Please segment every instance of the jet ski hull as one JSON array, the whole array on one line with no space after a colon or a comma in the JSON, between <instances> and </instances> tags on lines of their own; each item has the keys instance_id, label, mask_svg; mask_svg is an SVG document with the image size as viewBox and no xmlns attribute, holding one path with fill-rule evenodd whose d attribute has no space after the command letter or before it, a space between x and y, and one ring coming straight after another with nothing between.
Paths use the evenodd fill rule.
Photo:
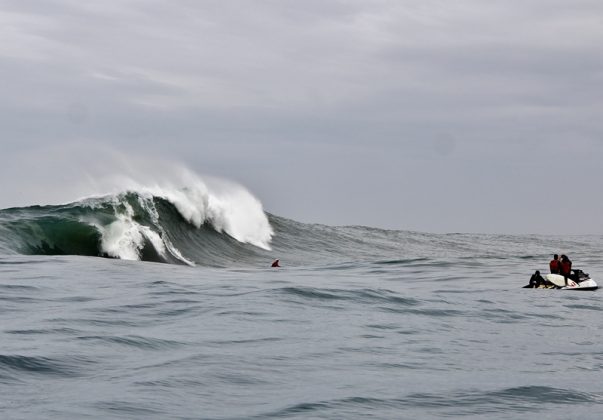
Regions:
<instances>
[{"instance_id":1,"label":"jet ski hull","mask_svg":"<svg viewBox=\"0 0 603 420\"><path fill-rule=\"evenodd\" d=\"M588 278L577 282L571 279L568 279L568 284L566 285L564 276L559 275L555 274L545 274L545 279L559 288L563 290L582 290L586 291L591 290L596 290L598 287L597 283L592 279Z\"/></svg>"}]
</instances>

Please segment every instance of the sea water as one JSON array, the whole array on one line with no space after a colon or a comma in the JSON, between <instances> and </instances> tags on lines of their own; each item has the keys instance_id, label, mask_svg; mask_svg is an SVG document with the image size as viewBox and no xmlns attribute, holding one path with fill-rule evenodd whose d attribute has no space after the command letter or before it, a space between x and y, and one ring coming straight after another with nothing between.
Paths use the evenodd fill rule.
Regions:
<instances>
[{"instance_id":1,"label":"sea water","mask_svg":"<svg viewBox=\"0 0 603 420\"><path fill-rule=\"evenodd\" d=\"M236 240L237 227L227 219L206 216L196 224L184 216L169 197L148 196L139 192L62 205L0 210L0 396L0 417L13 419L154 418L208 419L287 418L343 419L454 418L601 418L603 414L603 328L600 292L522 289L535 269L545 272L552 253L564 253L601 284L603 241L601 236L570 236L434 234L355 227L336 227L300 223L266 213L266 221ZM273 258L280 258L282 269L269 268Z\"/></svg>"}]
</instances>

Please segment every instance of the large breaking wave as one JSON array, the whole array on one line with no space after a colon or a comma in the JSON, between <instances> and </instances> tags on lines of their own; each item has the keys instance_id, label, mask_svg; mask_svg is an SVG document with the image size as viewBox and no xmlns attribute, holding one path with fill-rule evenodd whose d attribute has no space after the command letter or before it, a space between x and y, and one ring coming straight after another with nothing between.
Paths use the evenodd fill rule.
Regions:
<instances>
[{"instance_id":1,"label":"large breaking wave","mask_svg":"<svg viewBox=\"0 0 603 420\"><path fill-rule=\"evenodd\" d=\"M273 231L260 202L242 187L230 185L217 191L210 191L203 182L198 182L191 186L181 188L143 187L114 194L87 198L63 205L33 206L0 210L0 246L5 251L24 254L101 256L129 260L139 260L172 263L212 265L220 266L264 250L269 250Z\"/></svg>"}]
</instances>

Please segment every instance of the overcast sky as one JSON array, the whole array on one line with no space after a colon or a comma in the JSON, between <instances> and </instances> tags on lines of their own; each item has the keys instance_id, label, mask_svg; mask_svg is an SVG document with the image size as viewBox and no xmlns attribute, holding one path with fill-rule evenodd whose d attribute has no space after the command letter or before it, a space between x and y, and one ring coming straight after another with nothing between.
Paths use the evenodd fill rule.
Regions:
<instances>
[{"instance_id":1,"label":"overcast sky","mask_svg":"<svg viewBox=\"0 0 603 420\"><path fill-rule=\"evenodd\" d=\"M254 1L152 0L0 0L0 207L66 200L78 178L89 177L90 162L103 166L104 152L183 163L198 173L224 177L242 183L263 202L266 211L305 222L364 225L432 232L534 233L603 233L603 2L599 0L340 0L258 0Z\"/></svg>"}]
</instances>

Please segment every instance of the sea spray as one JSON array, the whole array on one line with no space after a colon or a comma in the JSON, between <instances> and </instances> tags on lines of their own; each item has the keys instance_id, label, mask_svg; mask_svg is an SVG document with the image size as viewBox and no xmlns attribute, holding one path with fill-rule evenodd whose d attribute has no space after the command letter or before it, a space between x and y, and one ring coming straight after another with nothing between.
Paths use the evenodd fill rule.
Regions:
<instances>
[{"instance_id":1,"label":"sea spray","mask_svg":"<svg viewBox=\"0 0 603 420\"><path fill-rule=\"evenodd\" d=\"M163 198L173 204L184 220L198 228L208 222L217 232L223 232L240 242L251 244L266 250L270 250L270 243L274 233L263 208L262 203L244 187L236 183L214 177L201 177L182 166L175 165L162 168L162 176L150 175L147 170L142 170L138 173L131 172L127 175L115 174L100 182L97 186L106 195L118 195L125 191L134 191L143 199L153 197Z\"/></svg>"}]
</instances>

